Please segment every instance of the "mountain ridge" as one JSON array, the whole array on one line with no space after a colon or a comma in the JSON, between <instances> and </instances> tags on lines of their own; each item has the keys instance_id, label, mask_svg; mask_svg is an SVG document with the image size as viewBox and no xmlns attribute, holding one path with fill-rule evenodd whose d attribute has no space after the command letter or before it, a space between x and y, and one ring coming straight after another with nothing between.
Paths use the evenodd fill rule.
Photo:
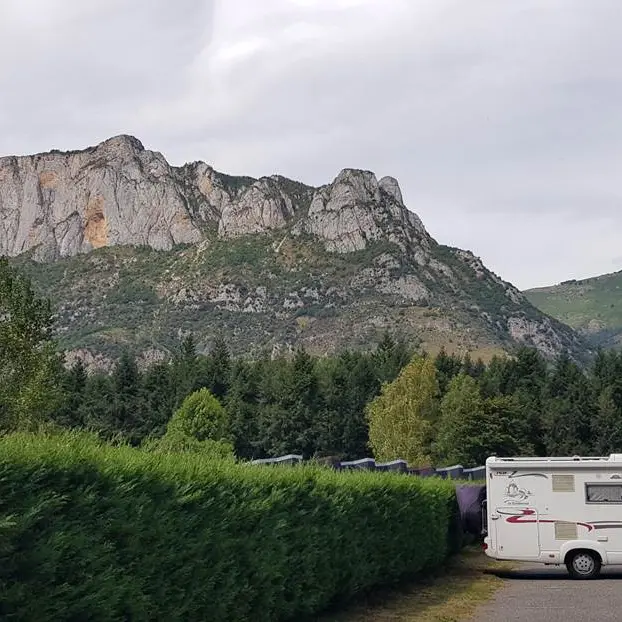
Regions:
<instances>
[{"instance_id":1,"label":"mountain ridge","mask_svg":"<svg viewBox=\"0 0 622 622\"><path fill-rule=\"evenodd\" d=\"M324 238L329 250L340 252L364 248L361 232L368 238L382 237L377 224L369 220L370 212L349 201L349 194L360 204L372 199L379 203L384 197L395 218L401 215L427 235L419 218L404 206L398 181L388 176L377 180L372 171L343 168L331 184L315 187L277 175L256 178L223 174L201 161L171 167L160 152L150 151L136 137L122 134L81 150L71 151L54 150L29 156L7 156L0 158L0 209L4 225L0 235L0 253L13 256L35 249L35 259L50 260L113 245L146 244L159 250L169 250L177 244L201 242L204 232L217 231L219 236L228 237L283 228L307 212L305 221L292 229L292 233L310 233Z\"/></svg>"},{"instance_id":2,"label":"mountain ridge","mask_svg":"<svg viewBox=\"0 0 622 622\"><path fill-rule=\"evenodd\" d=\"M565 351L582 357L585 344L569 328L535 309L518 289L486 268L472 252L440 245L426 230L420 218L405 206L398 181L389 175L378 179L372 171L344 167L330 183L315 187L277 175L258 178L223 174L201 160L173 168L159 152L149 151L136 137L120 135L83 150L0 157L0 253L14 258L59 308L60 334L73 349L105 350L121 333L127 344L150 343L157 349L168 349L174 337L193 328L205 342L214 334L231 331L231 344L242 350L307 344L324 352L338 346L363 345L382 330L394 330L438 346L457 343L464 349L511 347L523 343L533 345L549 358ZM142 319L130 318L132 305L144 304Z\"/></svg>"}]
</instances>

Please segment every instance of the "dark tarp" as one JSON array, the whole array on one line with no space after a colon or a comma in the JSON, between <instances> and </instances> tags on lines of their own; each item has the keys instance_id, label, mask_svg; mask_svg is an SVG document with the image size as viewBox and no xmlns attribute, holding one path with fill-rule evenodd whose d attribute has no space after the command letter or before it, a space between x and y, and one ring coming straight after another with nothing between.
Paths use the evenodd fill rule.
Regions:
<instances>
[{"instance_id":1,"label":"dark tarp","mask_svg":"<svg viewBox=\"0 0 622 622\"><path fill-rule=\"evenodd\" d=\"M482 533L482 503L486 498L486 485L464 485L462 486L456 486L456 493L462 525L464 531L475 536L480 536Z\"/></svg>"}]
</instances>

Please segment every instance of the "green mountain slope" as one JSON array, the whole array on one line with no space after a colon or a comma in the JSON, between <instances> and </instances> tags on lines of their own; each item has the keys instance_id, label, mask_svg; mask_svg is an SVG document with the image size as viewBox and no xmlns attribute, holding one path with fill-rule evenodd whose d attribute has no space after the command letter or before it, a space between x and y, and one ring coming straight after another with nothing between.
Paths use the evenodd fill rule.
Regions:
<instances>
[{"instance_id":1,"label":"green mountain slope","mask_svg":"<svg viewBox=\"0 0 622 622\"><path fill-rule=\"evenodd\" d=\"M608 347L620 347L622 343L622 271L582 280L572 280L553 286L528 290L523 293L531 303L545 313L572 327L584 335L593 346Z\"/></svg>"},{"instance_id":2,"label":"green mountain slope","mask_svg":"<svg viewBox=\"0 0 622 622\"><path fill-rule=\"evenodd\" d=\"M104 368L125 346L147 359L167 356L184 334L193 333L201 347L208 347L216 336L225 335L233 352L255 355L303 345L311 352L322 354L348 347L365 349L374 345L386 330L421 342L432 353L444 346L448 351L468 352L484 358L522 343L534 343L546 354L555 354L555 346L582 357L582 343L570 329L542 315L510 286L486 271L472 254L433 243L431 250L434 268L425 272L396 246L386 240L371 244L364 250L341 254L327 252L311 238L285 238L280 234L255 234L227 241L215 239L209 244L159 251L146 247L110 247L49 263L35 262L22 255L13 261L32 278L37 289L52 300L58 316L60 346ZM412 300L419 287L425 287L426 297Z\"/></svg>"}]
</instances>

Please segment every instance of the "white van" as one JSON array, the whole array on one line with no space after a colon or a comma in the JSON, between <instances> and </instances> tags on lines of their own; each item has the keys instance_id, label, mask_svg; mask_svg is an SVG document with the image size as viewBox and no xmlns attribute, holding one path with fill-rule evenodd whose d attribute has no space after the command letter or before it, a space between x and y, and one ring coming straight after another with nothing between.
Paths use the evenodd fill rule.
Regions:
<instances>
[{"instance_id":1,"label":"white van","mask_svg":"<svg viewBox=\"0 0 622 622\"><path fill-rule=\"evenodd\" d=\"M529 457L507 458L489 457L486 462L486 499L483 504L482 526L483 544L486 554L494 559L536 562L552 565L565 564L572 578L589 579L597 577L603 565L622 564L622 454L614 454L607 457Z\"/></svg>"}]
</instances>

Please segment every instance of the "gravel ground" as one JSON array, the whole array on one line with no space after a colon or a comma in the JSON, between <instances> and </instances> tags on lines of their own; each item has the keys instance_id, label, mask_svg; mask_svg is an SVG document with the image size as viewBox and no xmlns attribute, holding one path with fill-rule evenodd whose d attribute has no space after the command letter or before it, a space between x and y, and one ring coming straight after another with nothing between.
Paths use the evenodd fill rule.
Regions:
<instances>
[{"instance_id":1,"label":"gravel ground","mask_svg":"<svg viewBox=\"0 0 622 622\"><path fill-rule=\"evenodd\" d=\"M622 566L603 568L600 578L586 581L570 579L564 567L548 567L541 565L523 565L512 571L494 573L506 580L506 585L499 590L491 600L477 609L475 615L467 620L470 622L622 622Z\"/></svg>"}]
</instances>

